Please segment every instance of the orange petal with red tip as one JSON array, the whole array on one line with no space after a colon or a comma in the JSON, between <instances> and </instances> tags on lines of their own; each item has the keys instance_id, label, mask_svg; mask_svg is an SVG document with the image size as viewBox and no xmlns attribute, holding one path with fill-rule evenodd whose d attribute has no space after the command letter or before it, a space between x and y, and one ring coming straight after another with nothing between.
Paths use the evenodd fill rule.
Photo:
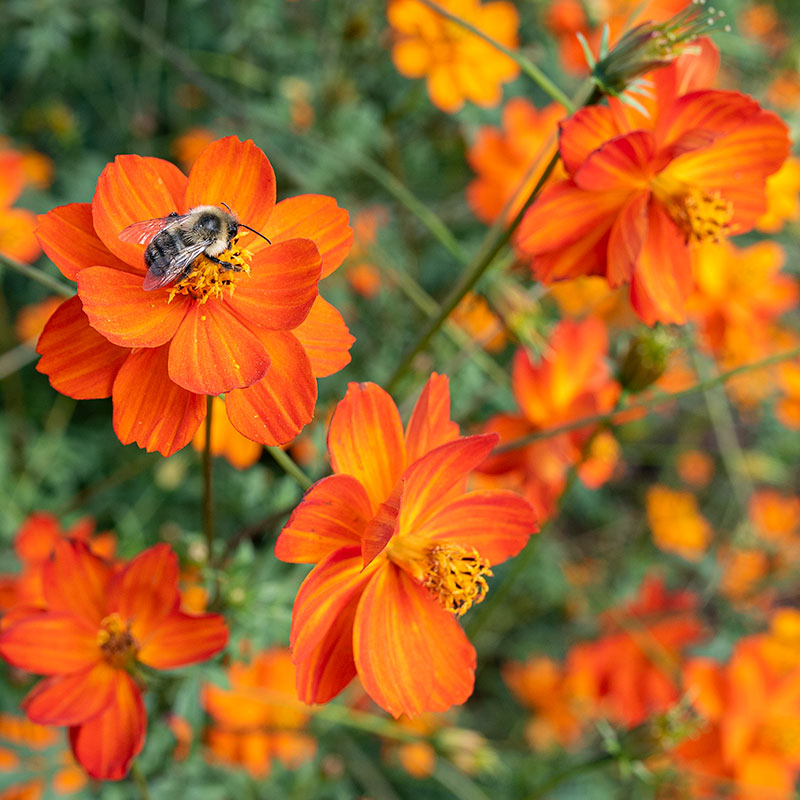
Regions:
<instances>
[{"instance_id":1,"label":"orange petal with red tip","mask_svg":"<svg viewBox=\"0 0 800 800\"><path fill-rule=\"evenodd\" d=\"M612 226L608 246L607 278L610 286L614 287L630 281L648 233L648 205L650 201L650 191L644 191L632 195L621 208L619 215Z\"/></svg>"},{"instance_id":2,"label":"orange petal with red tip","mask_svg":"<svg viewBox=\"0 0 800 800\"><path fill-rule=\"evenodd\" d=\"M238 219L262 234L275 205L276 193L276 182L274 172L266 155L251 140L241 141L235 136L228 136L212 143L205 148L195 162L190 172L186 196L186 206L213 205L221 207L224 202L231 208ZM245 229L240 229L241 241L254 252L261 246L256 243L263 241Z\"/></svg>"},{"instance_id":3,"label":"orange petal with red tip","mask_svg":"<svg viewBox=\"0 0 800 800\"><path fill-rule=\"evenodd\" d=\"M237 284L235 293L229 300L230 306L248 325L271 330L291 330L301 324L308 315L318 295L321 260L315 244L310 239L294 239L273 245L255 253L251 266L250 279L241 281Z\"/></svg>"},{"instance_id":4,"label":"orange petal with red tip","mask_svg":"<svg viewBox=\"0 0 800 800\"><path fill-rule=\"evenodd\" d=\"M50 611L63 611L73 614L92 625L98 626L107 613L106 603L108 587L112 573L111 567L104 561L92 553L84 542L72 540L60 540L55 543L52 560L44 565L43 579L44 593Z\"/></svg>"},{"instance_id":5,"label":"orange petal with red tip","mask_svg":"<svg viewBox=\"0 0 800 800\"><path fill-rule=\"evenodd\" d=\"M593 105L581 109L560 124L559 149L563 163L570 174L574 174L590 155L602 145L622 132L618 126L608 106Z\"/></svg>"},{"instance_id":6,"label":"orange petal with red tip","mask_svg":"<svg viewBox=\"0 0 800 800\"><path fill-rule=\"evenodd\" d=\"M419 460L407 470L404 476L406 484L400 516L399 528L405 533L415 529L455 492L463 492L467 477L489 454L500 438L494 432L461 438L438 447Z\"/></svg>"},{"instance_id":7,"label":"orange petal with red tip","mask_svg":"<svg viewBox=\"0 0 800 800\"><path fill-rule=\"evenodd\" d=\"M187 208L184 199L188 179L176 166L162 159L132 155L118 155L113 163L107 165L99 177L95 194L92 203L92 212L95 231L107 248L117 257L134 268L143 277L145 272L144 253L145 245L120 240L119 235L122 230L133 223L168 216L171 212L184 213Z\"/></svg>"},{"instance_id":8,"label":"orange petal with red tip","mask_svg":"<svg viewBox=\"0 0 800 800\"><path fill-rule=\"evenodd\" d=\"M134 758L142 749L146 728L146 713L139 690L130 676L125 671L115 670L113 692L109 707L106 711L83 724L70 729L70 741L74 756L90 776L99 780L120 780L126 775Z\"/></svg>"},{"instance_id":9,"label":"orange petal with red tip","mask_svg":"<svg viewBox=\"0 0 800 800\"><path fill-rule=\"evenodd\" d=\"M291 331L303 345L310 360L313 373L316 378L326 377L339 371L351 362L350 349L355 341L339 311L318 294L305 321Z\"/></svg>"},{"instance_id":10,"label":"orange petal with red tip","mask_svg":"<svg viewBox=\"0 0 800 800\"><path fill-rule=\"evenodd\" d=\"M138 350L131 355L120 370L113 388L113 417L114 431L123 444L135 443L149 452L157 451L165 456L169 456L189 443L206 414L206 397L187 391L168 378L168 345L159 348Z\"/></svg>"},{"instance_id":11,"label":"orange petal with red tip","mask_svg":"<svg viewBox=\"0 0 800 800\"><path fill-rule=\"evenodd\" d=\"M445 543L456 543L466 547L474 547L483 559L487 559L492 566L518 554L527 543L531 534L539 531L531 504L516 492L503 490L470 492L443 507L414 531L420 536Z\"/></svg>"},{"instance_id":12,"label":"orange petal with red tip","mask_svg":"<svg viewBox=\"0 0 800 800\"><path fill-rule=\"evenodd\" d=\"M163 618L157 626L144 640L137 656L140 662L156 669L170 669L208 660L222 650L228 642L229 633L224 617L218 614L192 615L177 611Z\"/></svg>"},{"instance_id":13,"label":"orange petal with red tip","mask_svg":"<svg viewBox=\"0 0 800 800\"><path fill-rule=\"evenodd\" d=\"M403 714L412 717L427 712L444 711L452 706L465 702L472 693L476 658L475 652L453 615L443 609L427 591L402 570L393 565L380 570L363 591L356 615L353 636L355 663L364 688L373 700L396 718Z\"/></svg>"},{"instance_id":14,"label":"orange petal with red tip","mask_svg":"<svg viewBox=\"0 0 800 800\"><path fill-rule=\"evenodd\" d=\"M132 267L111 253L95 232L92 214L92 205L88 203L73 203L57 207L45 214L37 216L39 225L36 234L45 253L67 279L75 280L79 271L92 266L105 266L124 271L133 272ZM137 274L143 274L138 269Z\"/></svg>"},{"instance_id":15,"label":"orange petal with red tip","mask_svg":"<svg viewBox=\"0 0 800 800\"><path fill-rule=\"evenodd\" d=\"M37 344L37 352L42 356L36 366L37 371L47 375L53 388L65 395L78 399L96 399L110 396L115 378L131 351L113 344L90 326L79 297L75 296L63 302L48 320Z\"/></svg>"},{"instance_id":16,"label":"orange petal with red tip","mask_svg":"<svg viewBox=\"0 0 800 800\"><path fill-rule=\"evenodd\" d=\"M64 612L45 612L35 614L17 621L0 634L0 655L11 664L26 671L46 675L61 675L90 669L101 657L101 652L97 643L98 628L71 614Z\"/></svg>"},{"instance_id":17,"label":"orange petal with red tip","mask_svg":"<svg viewBox=\"0 0 800 800\"><path fill-rule=\"evenodd\" d=\"M331 475L317 482L307 491L280 534L275 546L275 556L282 561L293 563L316 563L341 547L360 546L362 533L372 516L370 501L362 485L350 475Z\"/></svg>"},{"instance_id":18,"label":"orange petal with red tip","mask_svg":"<svg viewBox=\"0 0 800 800\"><path fill-rule=\"evenodd\" d=\"M169 347L168 371L170 379L188 391L208 395L217 395L254 384L266 375L270 365L270 357L258 336L233 313L225 301L211 300L203 304L191 302L185 317L180 323Z\"/></svg>"},{"instance_id":19,"label":"orange petal with red tip","mask_svg":"<svg viewBox=\"0 0 800 800\"><path fill-rule=\"evenodd\" d=\"M259 335L271 359L271 366L263 379L248 387L230 392L226 397L225 407L231 424L246 438L270 446L282 445L292 440L313 417L317 394L317 385L312 372L310 362L301 344L291 333L278 331L262 332Z\"/></svg>"},{"instance_id":20,"label":"orange petal with red tip","mask_svg":"<svg viewBox=\"0 0 800 800\"><path fill-rule=\"evenodd\" d=\"M449 380L447 376L432 373L421 393L413 410L405 432L405 441L407 453L407 462L411 464L437 447L459 437L459 425L450 419L450 403Z\"/></svg>"},{"instance_id":21,"label":"orange petal with red tip","mask_svg":"<svg viewBox=\"0 0 800 800\"><path fill-rule=\"evenodd\" d=\"M383 550L398 528L399 514L405 487L405 479L401 478L391 495L385 502L380 504L374 517L365 528L361 542L364 567L369 565Z\"/></svg>"},{"instance_id":22,"label":"orange petal with red tip","mask_svg":"<svg viewBox=\"0 0 800 800\"><path fill-rule=\"evenodd\" d=\"M321 278L327 277L339 267L351 249L353 241L353 231L349 224L349 212L339 207L335 198L322 195L306 194L284 200L275 206L264 233L274 243L299 238L312 240L317 247L322 260Z\"/></svg>"},{"instance_id":23,"label":"orange petal with red tip","mask_svg":"<svg viewBox=\"0 0 800 800\"><path fill-rule=\"evenodd\" d=\"M655 153L655 139L649 131L638 131L627 135L619 136L604 144L590 155L576 172L573 179L576 186L587 191L603 193L639 191L646 188L654 172L652 163Z\"/></svg>"},{"instance_id":24,"label":"orange petal with red tip","mask_svg":"<svg viewBox=\"0 0 800 800\"><path fill-rule=\"evenodd\" d=\"M353 658L353 622L362 590L374 575L374 568L364 570L360 546L340 549L330 554L312 570L301 585L294 604L290 644L296 669L297 691L299 699L307 703L325 703L344 689L357 672Z\"/></svg>"},{"instance_id":25,"label":"orange petal with red tip","mask_svg":"<svg viewBox=\"0 0 800 800\"><path fill-rule=\"evenodd\" d=\"M335 472L353 475L366 490L374 510L389 497L405 467L406 457L403 429L398 410L389 394L374 383L350 383L346 394L335 410L328 433L328 443L332 465Z\"/></svg>"},{"instance_id":26,"label":"orange petal with red tip","mask_svg":"<svg viewBox=\"0 0 800 800\"><path fill-rule=\"evenodd\" d=\"M166 291L147 292L142 289L142 276L104 267L93 267L81 270L77 277L79 295L91 326L112 343L125 347L157 347L171 340L188 311L196 303L186 296L178 295L168 304Z\"/></svg>"},{"instance_id":27,"label":"orange petal with red tip","mask_svg":"<svg viewBox=\"0 0 800 800\"><path fill-rule=\"evenodd\" d=\"M24 699L22 706L29 718L34 722L44 725L75 725L80 724L101 713L108 707L113 695L115 669L103 659L87 670L65 675L58 675L40 682Z\"/></svg>"},{"instance_id":28,"label":"orange petal with red tip","mask_svg":"<svg viewBox=\"0 0 800 800\"><path fill-rule=\"evenodd\" d=\"M131 633L140 644L161 622L165 616L174 612L180 604L180 595L178 587L179 571L177 557L168 544L162 543L149 548L138 555L126 566L123 572L117 574L110 587L108 602L108 609L119 613L123 619L131 621Z\"/></svg>"}]
</instances>

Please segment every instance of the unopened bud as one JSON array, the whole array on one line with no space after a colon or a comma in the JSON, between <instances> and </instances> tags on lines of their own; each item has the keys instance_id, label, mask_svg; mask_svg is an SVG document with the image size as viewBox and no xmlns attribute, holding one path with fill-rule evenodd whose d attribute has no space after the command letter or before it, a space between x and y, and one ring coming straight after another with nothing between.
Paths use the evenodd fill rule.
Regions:
<instances>
[{"instance_id":1,"label":"unopened bud","mask_svg":"<svg viewBox=\"0 0 800 800\"><path fill-rule=\"evenodd\" d=\"M657 327L646 330L634 337L620 366L617 377L623 388L632 393L641 392L655 382L665 371L670 355L676 346L676 339L674 334L666 328Z\"/></svg>"}]
</instances>

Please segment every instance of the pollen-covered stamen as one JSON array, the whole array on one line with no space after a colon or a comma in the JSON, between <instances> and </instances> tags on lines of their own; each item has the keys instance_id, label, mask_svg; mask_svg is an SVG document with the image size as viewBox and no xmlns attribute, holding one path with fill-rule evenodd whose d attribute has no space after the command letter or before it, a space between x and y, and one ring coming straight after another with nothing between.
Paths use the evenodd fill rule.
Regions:
<instances>
[{"instance_id":1,"label":"pollen-covered stamen","mask_svg":"<svg viewBox=\"0 0 800 800\"><path fill-rule=\"evenodd\" d=\"M178 294L188 295L203 304L210 298L222 298L226 292L232 297L236 285L243 275L249 276L252 253L238 245L237 238L234 238L228 249L214 260L202 254L195 259L189 272L170 288L168 303Z\"/></svg>"},{"instance_id":2,"label":"pollen-covered stamen","mask_svg":"<svg viewBox=\"0 0 800 800\"><path fill-rule=\"evenodd\" d=\"M101 627L97 635L97 642L106 660L113 666L119 668L124 668L132 663L138 651L138 644L132 635L129 627L117 612L115 612L101 620Z\"/></svg>"},{"instance_id":3,"label":"pollen-covered stamen","mask_svg":"<svg viewBox=\"0 0 800 800\"><path fill-rule=\"evenodd\" d=\"M670 212L675 222L686 235L687 240L699 242L718 242L732 232L733 203L721 197L720 192L713 192L693 188L680 198L670 203Z\"/></svg>"}]
</instances>

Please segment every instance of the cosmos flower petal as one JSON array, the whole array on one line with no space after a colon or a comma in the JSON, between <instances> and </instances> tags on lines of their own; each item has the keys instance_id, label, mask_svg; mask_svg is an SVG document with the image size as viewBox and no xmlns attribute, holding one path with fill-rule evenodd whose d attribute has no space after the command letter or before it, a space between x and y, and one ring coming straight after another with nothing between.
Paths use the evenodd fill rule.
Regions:
<instances>
[{"instance_id":1,"label":"cosmos flower petal","mask_svg":"<svg viewBox=\"0 0 800 800\"><path fill-rule=\"evenodd\" d=\"M218 614L190 615L177 610L160 619L154 629L145 637L137 656L140 662L156 669L169 669L205 661L220 652L227 644L229 633L224 617Z\"/></svg>"},{"instance_id":2,"label":"cosmos flower petal","mask_svg":"<svg viewBox=\"0 0 800 800\"><path fill-rule=\"evenodd\" d=\"M34 614L14 622L0 633L0 655L11 664L26 671L46 675L60 675L90 669L99 659L101 654L97 642L97 627L67 612L54 611Z\"/></svg>"},{"instance_id":3,"label":"cosmos flower petal","mask_svg":"<svg viewBox=\"0 0 800 800\"><path fill-rule=\"evenodd\" d=\"M655 139L649 131L637 131L626 135L618 136L603 144L595 151L589 155L585 162L575 171L574 182L580 188L591 192L613 193L619 191L640 191L645 189L653 173L651 163L655 153Z\"/></svg>"},{"instance_id":4,"label":"cosmos flower petal","mask_svg":"<svg viewBox=\"0 0 800 800\"><path fill-rule=\"evenodd\" d=\"M369 522L364 530L361 544L364 566L368 566L383 550L398 530L399 515L405 488L405 480L401 478L390 496L385 502L380 504L375 515Z\"/></svg>"},{"instance_id":5,"label":"cosmos flower petal","mask_svg":"<svg viewBox=\"0 0 800 800\"><path fill-rule=\"evenodd\" d=\"M622 208L611 230L608 247L607 279L612 288L624 283L629 282L648 234L648 205L650 201L650 191L643 191L631 195Z\"/></svg>"},{"instance_id":6,"label":"cosmos flower petal","mask_svg":"<svg viewBox=\"0 0 800 800\"><path fill-rule=\"evenodd\" d=\"M459 437L459 425L450 419L450 404L449 377L432 373L417 401L406 429L405 436L408 464L413 463L430 451L441 445Z\"/></svg>"},{"instance_id":7,"label":"cosmos flower petal","mask_svg":"<svg viewBox=\"0 0 800 800\"><path fill-rule=\"evenodd\" d=\"M518 554L526 544L531 534L538 531L534 512L528 501L515 492L503 490L469 492L443 507L415 530L418 535L444 543L457 543L465 547L474 547L483 559L487 559L492 566Z\"/></svg>"},{"instance_id":8,"label":"cosmos flower petal","mask_svg":"<svg viewBox=\"0 0 800 800\"><path fill-rule=\"evenodd\" d=\"M310 362L299 340L291 332L273 331L261 331L260 338L271 359L271 366L263 378L247 388L237 389L227 394L225 406L231 424L246 438L270 446L284 445L295 437L312 419L317 396L317 385L312 372Z\"/></svg>"},{"instance_id":9,"label":"cosmos flower petal","mask_svg":"<svg viewBox=\"0 0 800 800\"><path fill-rule=\"evenodd\" d=\"M316 378L326 377L340 371L351 361L350 350L356 339L350 332L340 312L320 295L318 295L304 321L291 331L302 344L310 360L312 371Z\"/></svg>"},{"instance_id":10,"label":"cosmos flower petal","mask_svg":"<svg viewBox=\"0 0 800 800\"><path fill-rule=\"evenodd\" d=\"M187 296L177 295L172 302L166 302L165 291L146 292L142 289L142 276L104 267L92 267L81 270L77 277L79 295L83 304L83 309L92 327L114 344L125 347L158 347L173 338L189 308L194 304Z\"/></svg>"},{"instance_id":11,"label":"cosmos flower petal","mask_svg":"<svg viewBox=\"0 0 800 800\"><path fill-rule=\"evenodd\" d=\"M569 174L573 175L592 153L603 144L622 133L608 107L600 105L593 105L580 109L560 124L559 149L564 164Z\"/></svg>"},{"instance_id":12,"label":"cosmos flower petal","mask_svg":"<svg viewBox=\"0 0 800 800\"><path fill-rule=\"evenodd\" d=\"M39 224L36 234L45 253L58 268L64 276L71 280L75 280L79 271L85 268L95 266L104 266L141 275L142 271L141 267L135 269L112 254L98 236L94 228L91 203L73 203L57 207L45 214L38 217Z\"/></svg>"},{"instance_id":13,"label":"cosmos flower petal","mask_svg":"<svg viewBox=\"0 0 800 800\"><path fill-rule=\"evenodd\" d=\"M90 326L79 298L75 296L63 302L48 320L37 344L37 352L42 356L36 366L37 371L47 375L53 388L65 395L78 399L92 399L110 396L115 378L131 351L113 344Z\"/></svg>"},{"instance_id":14,"label":"cosmos flower petal","mask_svg":"<svg viewBox=\"0 0 800 800\"><path fill-rule=\"evenodd\" d=\"M44 725L74 725L82 723L103 712L112 700L114 685L114 668L104 660L100 660L87 670L51 677L39 683L26 697L23 702L23 707L28 717L34 722Z\"/></svg>"},{"instance_id":15,"label":"cosmos flower petal","mask_svg":"<svg viewBox=\"0 0 800 800\"><path fill-rule=\"evenodd\" d=\"M119 780L125 776L133 760L142 749L146 728L146 713L139 690L130 676L122 670L115 670L112 699L106 711L86 722L70 729L70 741L75 757L90 776L99 780Z\"/></svg>"},{"instance_id":16,"label":"cosmos flower petal","mask_svg":"<svg viewBox=\"0 0 800 800\"><path fill-rule=\"evenodd\" d=\"M352 475L364 486L374 509L390 495L404 469L406 457L403 429L398 410L391 397L380 387L372 383L350 383L344 399L338 404L333 416L328 433L328 443L334 472Z\"/></svg>"},{"instance_id":17,"label":"cosmos flower petal","mask_svg":"<svg viewBox=\"0 0 800 800\"><path fill-rule=\"evenodd\" d=\"M266 155L251 140L241 141L235 136L228 136L212 143L204 149L192 167L186 191L186 204L189 208L201 205L215 205L220 207L223 202L229 206L240 221L262 234L275 205L276 183L274 172ZM254 251L261 246L259 237L242 228L241 241L245 247Z\"/></svg>"},{"instance_id":18,"label":"cosmos flower petal","mask_svg":"<svg viewBox=\"0 0 800 800\"><path fill-rule=\"evenodd\" d=\"M453 615L443 609L427 590L395 565L391 564L379 570L363 590L356 614L353 634L354 656L358 674L366 691L375 702L397 718L402 714L412 717L425 712L444 711L452 706L465 702L472 692L476 659L475 652Z\"/></svg>"},{"instance_id":19,"label":"cosmos flower petal","mask_svg":"<svg viewBox=\"0 0 800 800\"><path fill-rule=\"evenodd\" d=\"M333 273L342 263L352 247L353 239L353 231L349 224L349 212L339 207L334 197L321 195L307 194L285 199L276 205L264 231L265 235L274 243L300 238L313 241L319 252L322 262L321 279ZM251 249L255 251L256 247L255 243Z\"/></svg>"},{"instance_id":20,"label":"cosmos flower petal","mask_svg":"<svg viewBox=\"0 0 800 800\"><path fill-rule=\"evenodd\" d=\"M121 241L118 236L122 230L133 223L167 216L172 212L183 213L187 210L184 201L187 179L177 167L166 161L156 158L133 155L118 155L113 163L107 165L99 177L92 205L94 229L106 248L118 258L135 269L142 277L146 270L144 259L145 244Z\"/></svg>"},{"instance_id":21,"label":"cosmos flower petal","mask_svg":"<svg viewBox=\"0 0 800 800\"><path fill-rule=\"evenodd\" d=\"M315 244L309 239L291 239L268 247L253 254L250 278L237 283L235 294L229 300L230 307L249 325L271 330L290 330L300 325L307 316L318 295L321 260Z\"/></svg>"},{"instance_id":22,"label":"cosmos flower petal","mask_svg":"<svg viewBox=\"0 0 800 800\"><path fill-rule=\"evenodd\" d=\"M208 395L217 395L254 384L265 376L270 366L270 358L259 337L232 312L227 303L211 300L205 303L190 302L185 317L181 320L169 347L168 371L170 379L188 391Z\"/></svg>"},{"instance_id":23,"label":"cosmos flower petal","mask_svg":"<svg viewBox=\"0 0 800 800\"><path fill-rule=\"evenodd\" d=\"M169 456L189 443L206 414L206 400L204 396L187 391L168 378L169 347L165 345L159 348L136 350L128 359L120 370L113 387L113 417L114 431L123 444L135 443L149 452L157 451L164 456Z\"/></svg>"},{"instance_id":24,"label":"cosmos flower petal","mask_svg":"<svg viewBox=\"0 0 800 800\"><path fill-rule=\"evenodd\" d=\"M60 540L55 543L52 560L45 564L43 578L44 593L49 610L72 613L89 624L97 626L106 614L106 601L108 587L112 571L110 566L100 558L92 553L84 542L73 540Z\"/></svg>"},{"instance_id":25,"label":"cosmos flower petal","mask_svg":"<svg viewBox=\"0 0 800 800\"><path fill-rule=\"evenodd\" d=\"M290 643L296 668L297 690L299 699L307 703L324 703L338 694L356 674L353 652L353 622L362 590L373 576L374 568L364 570L360 546L339 549L330 554L311 571L299 589L294 605Z\"/></svg>"},{"instance_id":26,"label":"cosmos flower petal","mask_svg":"<svg viewBox=\"0 0 800 800\"><path fill-rule=\"evenodd\" d=\"M331 475L317 482L306 492L301 502L295 509L275 544L275 556L280 560L292 563L316 563L341 547L360 546L362 532L373 515L369 499L362 485L350 475Z\"/></svg>"}]
</instances>

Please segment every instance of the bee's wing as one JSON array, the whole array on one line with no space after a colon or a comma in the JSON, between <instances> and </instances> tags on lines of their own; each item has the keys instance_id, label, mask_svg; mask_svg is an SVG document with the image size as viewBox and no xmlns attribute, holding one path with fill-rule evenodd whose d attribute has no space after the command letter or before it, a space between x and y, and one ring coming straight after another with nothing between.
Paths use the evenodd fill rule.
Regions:
<instances>
[{"instance_id":1,"label":"bee's wing","mask_svg":"<svg viewBox=\"0 0 800 800\"><path fill-rule=\"evenodd\" d=\"M168 227L179 224L186 219L189 215L180 215L174 214L166 217L150 219L134 223L123 229L119 234L119 239L126 242L130 242L140 244L146 244L158 233Z\"/></svg>"},{"instance_id":2,"label":"bee's wing","mask_svg":"<svg viewBox=\"0 0 800 800\"><path fill-rule=\"evenodd\" d=\"M170 259L163 261L155 260L149 268L143 283L143 290L149 291L166 286L171 283L183 273L192 263L215 240L211 239L204 240L184 248Z\"/></svg>"}]
</instances>

